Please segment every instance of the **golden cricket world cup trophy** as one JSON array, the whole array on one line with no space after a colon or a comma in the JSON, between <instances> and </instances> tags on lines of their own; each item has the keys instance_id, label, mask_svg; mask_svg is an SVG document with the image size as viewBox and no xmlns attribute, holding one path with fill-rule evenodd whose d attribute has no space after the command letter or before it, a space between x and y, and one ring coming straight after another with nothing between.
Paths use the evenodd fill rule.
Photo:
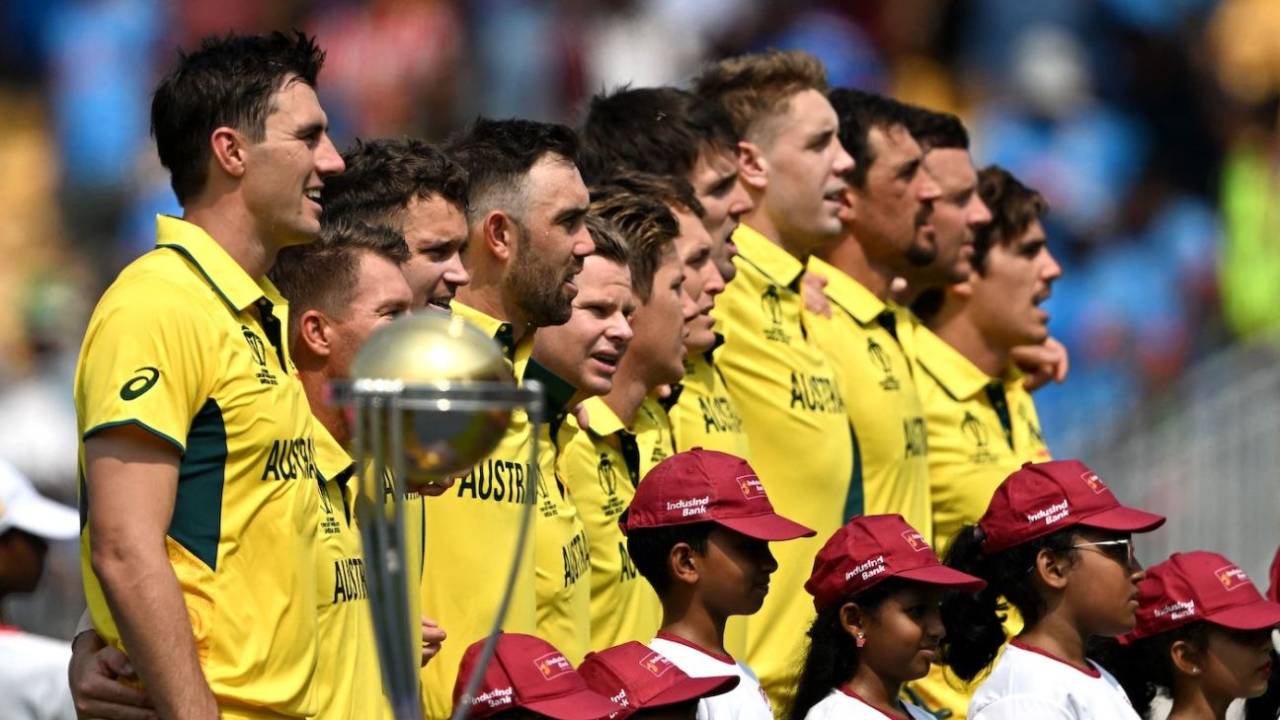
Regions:
<instances>
[{"instance_id":1,"label":"golden cricket world cup trophy","mask_svg":"<svg viewBox=\"0 0 1280 720\"><path fill-rule=\"evenodd\" d=\"M526 412L533 431L529 463L538 468L537 441L544 411L542 389L533 381L519 388L497 343L461 318L440 311L428 310L395 320L372 334L353 361L350 380L334 383L334 400L346 408L353 428L351 453L360 479L355 510L364 545L366 578L384 687L396 720L420 720L419 655L420 622L414 615L411 594L420 592L408 573L403 500L405 493L416 492L465 472L495 449L517 412ZM464 696L472 696L488 662L508 606L532 522L535 493L526 493L519 539L513 550L507 588L477 669ZM453 717L466 717L465 703Z\"/></svg>"}]
</instances>

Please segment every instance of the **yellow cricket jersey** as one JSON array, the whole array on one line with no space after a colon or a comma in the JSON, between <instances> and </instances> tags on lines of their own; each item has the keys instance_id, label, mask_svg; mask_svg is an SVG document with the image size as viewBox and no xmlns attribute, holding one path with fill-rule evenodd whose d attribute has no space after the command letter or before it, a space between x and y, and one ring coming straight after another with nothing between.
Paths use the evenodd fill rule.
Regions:
<instances>
[{"instance_id":1,"label":"yellow cricket jersey","mask_svg":"<svg viewBox=\"0 0 1280 720\"><path fill-rule=\"evenodd\" d=\"M747 619L747 660L777 708L790 703L805 645L805 636L814 615L811 599L802 589L819 547L845 522L854 465L854 452L845 402L829 359L810 335L799 290L804 264L752 228L741 225L736 232L738 276L717 299L715 313L726 342L716 351L715 365L723 374L750 440L752 466L757 470L778 513L816 530L816 536L770 545L779 565L762 610Z\"/></svg>"},{"instance_id":2,"label":"yellow cricket jersey","mask_svg":"<svg viewBox=\"0 0 1280 720\"><path fill-rule=\"evenodd\" d=\"M558 473L574 498L589 541L590 581L590 649L599 651L632 640L647 642L655 636L661 624L662 608L652 587L638 572L627 551L626 540L618 524L619 515L628 507L640 478L659 461L653 458L672 452L669 444L663 448L661 409L646 400L647 407L637 414L633 433L600 398L589 398L584 404L591 426L584 431L573 416L567 418L559 433ZM669 425L665 435L669 443Z\"/></svg>"},{"instance_id":3,"label":"yellow cricket jersey","mask_svg":"<svg viewBox=\"0 0 1280 720\"><path fill-rule=\"evenodd\" d=\"M360 532L354 513L353 465L350 456L318 421L315 426L317 468L320 475L320 493L317 612L319 625L316 679L317 719L362 718L390 718L390 707L384 695L372 622Z\"/></svg>"},{"instance_id":4,"label":"yellow cricket jersey","mask_svg":"<svg viewBox=\"0 0 1280 720\"><path fill-rule=\"evenodd\" d=\"M914 325L914 344L918 386L925 410L929 437L929 458L933 520L933 546L940 555L963 525L977 522L984 513L996 488L1009 474L1026 462L1042 462L1052 459L1042 437L1034 402L1025 388L1023 375L1013 367L1001 378L990 378L959 352L923 325ZM935 666L928 677L911 685L926 708L950 710L955 717L964 717L973 690L941 666ZM1012 609L1005 628L1010 637L1021 631L1022 621Z\"/></svg>"},{"instance_id":5,"label":"yellow cricket jersey","mask_svg":"<svg viewBox=\"0 0 1280 720\"><path fill-rule=\"evenodd\" d=\"M286 346L287 304L268 280L252 278L200 227L163 215L157 219L158 247L127 266L101 298L89 322L73 386L81 439L114 427L132 423L173 444L181 453L177 492L165 545L185 601L201 667L225 717L308 717L316 713L313 678L316 662L316 555L319 500L312 415ZM85 526L81 538L81 563L87 601L96 630L113 646L123 645L90 561L90 528ZM84 483L83 439L80 448L82 522L93 499Z\"/></svg>"},{"instance_id":6,"label":"yellow cricket jersey","mask_svg":"<svg viewBox=\"0 0 1280 720\"><path fill-rule=\"evenodd\" d=\"M899 513L925 537L932 537L926 423L914 376L914 370L899 338L899 326L909 333L906 309L883 301L843 271L815 257L809 259L808 270L827 278L826 295L831 305L831 318L808 314L814 336L835 368L852 425L855 456L854 480L846 515Z\"/></svg>"},{"instance_id":7,"label":"yellow cricket jersey","mask_svg":"<svg viewBox=\"0 0 1280 720\"><path fill-rule=\"evenodd\" d=\"M486 636L491 630L504 593L528 493L535 492L537 468L530 464L530 449L534 439L526 412L514 411L509 428L495 450L456 482L449 492L426 502L424 568L422 576L422 614L436 620L449 636L441 650L422 671L424 712L427 718L448 718L452 709L452 693L462 654L469 645ZM526 544L511 602L502 626L505 631L532 634L537 630L533 541ZM533 333L513 343L513 326L454 300L452 312L474 324L501 344L517 378L522 377L531 354Z\"/></svg>"},{"instance_id":8,"label":"yellow cricket jersey","mask_svg":"<svg viewBox=\"0 0 1280 720\"><path fill-rule=\"evenodd\" d=\"M557 450L552 429L560 427L566 416L566 405L575 389L531 358L524 374L524 380L535 379L544 385L550 421L542 425L540 432L537 514L535 520L535 549L537 620L537 635L557 648L576 666L590 649L590 566L589 541L572 493L556 471Z\"/></svg>"},{"instance_id":9,"label":"yellow cricket jersey","mask_svg":"<svg viewBox=\"0 0 1280 720\"><path fill-rule=\"evenodd\" d=\"M751 461L749 443L737 406L727 388L722 374L714 363L714 353L724 340L718 334L716 347L706 352L689 356L684 363L685 375L681 384L682 390L674 405L668 410L677 451L684 451L696 447L723 452Z\"/></svg>"}]
</instances>

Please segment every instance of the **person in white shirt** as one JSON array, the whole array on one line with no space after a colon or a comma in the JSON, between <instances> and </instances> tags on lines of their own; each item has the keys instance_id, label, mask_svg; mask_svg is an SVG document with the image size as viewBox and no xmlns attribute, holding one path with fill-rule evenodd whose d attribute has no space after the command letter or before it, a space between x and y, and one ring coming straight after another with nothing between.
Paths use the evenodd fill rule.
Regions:
<instances>
[{"instance_id":1,"label":"person in white shirt","mask_svg":"<svg viewBox=\"0 0 1280 720\"><path fill-rule=\"evenodd\" d=\"M808 632L810 640L789 720L933 720L932 714L899 698L904 684L928 675L944 633L939 604L945 591L976 592L987 585L983 580L942 565L925 539L899 515L858 516L837 531L819 551L805 589L813 596L817 616Z\"/></svg>"},{"instance_id":2,"label":"person in white shirt","mask_svg":"<svg viewBox=\"0 0 1280 720\"><path fill-rule=\"evenodd\" d=\"M757 475L747 461L726 453L695 448L673 455L655 466L637 485L635 496L619 522L627 536L627 550L637 570L653 587L663 606L662 627L649 647L667 657L678 669L695 678L736 675L740 683L727 693L698 700L696 720L774 720L770 701L753 672L738 662L724 649L725 624L731 615L752 615L760 609L769 590L769 578L778 566L767 543L812 536L815 531L776 514Z\"/></svg>"},{"instance_id":3,"label":"person in white shirt","mask_svg":"<svg viewBox=\"0 0 1280 720\"><path fill-rule=\"evenodd\" d=\"M77 511L41 496L27 479L6 461L0 461L0 600L8 595L33 592L43 572L48 540L73 540L80 533ZM69 720L76 717L66 677L66 668L71 652L69 643L31 634L4 624L0 617L0 712L6 720Z\"/></svg>"},{"instance_id":4,"label":"person in white shirt","mask_svg":"<svg viewBox=\"0 0 1280 720\"><path fill-rule=\"evenodd\" d=\"M1173 554L1170 558L1147 569L1145 579L1139 583L1139 604L1135 630L1110 643L1098 660L1115 674L1140 715L1148 717L1158 691L1172 698L1169 720L1226 720L1229 708L1236 699L1260 697L1267 689L1273 661L1272 630L1280 624L1280 604L1265 599L1242 569L1222 555L1204 550Z\"/></svg>"},{"instance_id":5,"label":"person in white shirt","mask_svg":"<svg viewBox=\"0 0 1280 720\"><path fill-rule=\"evenodd\" d=\"M1078 460L1063 460L1024 465L1001 483L978 524L965 526L950 543L945 564L988 581L983 592L947 596L941 609L947 634L941 645L943 660L957 677L970 682L996 663L977 689L968 709L968 720L1138 720L1138 716L1117 680L1085 655L1091 638L1116 636L1134 628L1139 583L1145 576L1134 555L1131 533L1152 531L1164 523L1165 517L1121 505L1097 474ZM1005 602L1019 610L1025 627L995 661L1005 641L1002 609Z\"/></svg>"}]
</instances>

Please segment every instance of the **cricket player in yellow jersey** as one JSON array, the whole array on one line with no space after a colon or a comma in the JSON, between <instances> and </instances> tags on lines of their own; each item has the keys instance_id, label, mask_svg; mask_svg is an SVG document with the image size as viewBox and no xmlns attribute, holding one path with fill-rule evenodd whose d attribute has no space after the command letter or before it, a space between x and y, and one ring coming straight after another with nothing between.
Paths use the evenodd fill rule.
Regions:
<instances>
[{"instance_id":1,"label":"cricket player in yellow jersey","mask_svg":"<svg viewBox=\"0 0 1280 720\"><path fill-rule=\"evenodd\" d=\"M469 235L464 261L472 283L459 289L452 310L476 325L502 345L517 378L525 377L536 328L567 322L577 288L573 280L593 245L584 224L589 198L575 164L576 138L568 127L527 121L479 119L449 150L470 176ZM532 430L523 413L518 413L496 450L460 478L451 490L427 504L425 564L422 583L422 612L448 630L449 640L423 673L424 708L428 718L448 717L452 708L452 689L463 650L490 631L505 589L506 574L517 539L525 494L536 490L537 468L528 467ZM533 544L529 545L503 627L508 631L531 633L537 629Z\"/></svg>"},{"instance_id":2,"label":"cricket player in yellow jersey","mask_svg":"<svg viewBox=\"0 0 1280 720\"><path fill-rule=\"evenodd\" d=\"M854 453L845 403L830 361L811 336L805 320L799 282L811 253L840 239L842 179L853 163L838 141L838 120L827 99L825 72L817 59L800 52L772 52L723 60L694 80L698 94L720 103L732 118L739 138L739 177L755 205L735 234L738 274L717 301L715 314L726 342L715 353L715 365L723 374L750 440L751 460L779 512L815 529L821 539L842 526L854 467ZM819 546L810 540L796 540L775 549L779 568L764 607L747 621L747 663L755 670L776 708L787 706L794 688L804 633L812 621L813 609L801 590Z\"/></svg>"},{"instance_id":3,"label":"cricket player in yellow jersey","mask_svg":"<svg viewBox=\"0 0 1280 720\"><path fill-rule=\"evenodd\" d=\"M629 503L637 483L657 463L674 453L669 424L653 393L661 386L679 382L682 373L684 319L697 314L685 300L683 267L673 245L680 228L674 216L661 201L614 187L593 188L592 213L611 223L630 250L630 274L637 305L630 321L634 336L620 360L608 395L588 399L583 406L589 425L584 429L574 417L568 418L560 432L558 470L577 503L590 543L591 575L591 648L598 651L630 640L649 641L658 629L662 611L656 595L639 575L628 554L618 519Z\"/></svg>"},{"instance_id":4,"label":"cricket player in yellow jersey","mask_svg":"<svg viewBox=\"0 0 1280 720\"><path fill-rule=\"evenodd\" d=\"M588 214L586 221L595 249L575 279L579 291L573 302L573 314L565 324L541 329L535 336L533 360L551 372L544 382L564 381L572 393L547 425L540 481L535 563L537 570L538 636L552 643L574 663L580 662L591 648L591 570L590 543L575 497L556 467L560 448L553 442L568 416L568 410L587 399L607 394L612 388L614 375L633 334L628 320L635 308L629 265L630 251L616 229L598 216Z\"/></svg>"},{"instance_id":5,"label":"cricket player in yellow jersey","mask_svg":"<svg viewBox=\"0 0 1280 720\"><path fill-rule=\"evenodd\" d=\"M736 149L738 138L731 119L719 105L687 91L671 87L625 88L593 98L581 131L583 143L582 166L589 183L617 173L621 168L686 180L691 184L697 204L701 206L700 220L710 237L710 256L720 275L719 281L704 276L704 292L709 301L737 274L731 258L736 253L731 238L741 216L752 209L752 201L738 180ZM714 352L723 339L716 333L709 313L686 338L685 375L681 392L669 412L678 451L698 446L746 458L750 457L749 445L738 409L725 384L723 375L714 365ZM730 650L736 656L745 656L745 644ZM687 253L688 247L681 254L696 263L698 255ZM730 636L734 635L736 620L730 622Z\"/></svg>"},{"instance_id":6,"label":"cricket player in yellow jersey","mask_svg":"<svg viewBox=\"0 0 1280 720\"><path fill-rule=\"evenodd\" d=\"M105 293L89 321L74 388L81 445L82 566L87 600L95 629L113 646L126 649L160 716L178 718L311 717L316 711L313 676L316 660L315 560L318 501L313 420L286 346L287 305L265 275L280 248L313 241L319 232L323 180L343 169L313 87L324 56L309 37L278 34L207 40L162 81L152 100L152 127L161 161L168 169L184 218L159 217L156 248L128 266Z\"/></svg>"},{"instance_id":7,"label":"cricket player in yellow jersey","mask_svg":"<svg viewBox=\"0 0 1280 720\"><path fill-rule=\"evenodd\" d=\"M1051 458L1042 438L1034 403L1012 358L1014 348L1043 343L1048 336L1046 313L1040 308L1062 270L1048 250L1041 218L1047 207L1042 197L1002 169L990 166L979 173L979 192L994 220L976 233L972 262L974 269L968 282L923 294L915 304L928 326L914 333L918 378L929 430L931 483L935 545L944 548L963 525L973 523L984 513L997 485L1025 462L1042 462ZM940 666L912 687L930 708L950 710L958 716L966 713L970 691ZM1021 628L1020 618L1011 617L1005 628L1014 634Z\"/></svg>"}]
</instances>

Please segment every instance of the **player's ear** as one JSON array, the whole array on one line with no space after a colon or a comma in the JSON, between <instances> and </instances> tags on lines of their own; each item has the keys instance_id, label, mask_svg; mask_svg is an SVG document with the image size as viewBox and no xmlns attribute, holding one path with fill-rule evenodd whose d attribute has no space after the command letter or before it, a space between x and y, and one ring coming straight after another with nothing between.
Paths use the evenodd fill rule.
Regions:
<instances>
[{"instance_id":1,"label":"player's ear","mask_svg":"<svg viewBox=\"0 0 1280 720\"><path fill-rule=\"evenodd\" d=\"M737 146L737 155L740 179L748 187L757 191L762 191L767 187L769 165L759 145L743 139Z\"/></svg>"},{"instance_id":2,"label":"player's ear","mask_svg":"<svg viewBox=\"0 0 1280 720\"><path fill-rule=\"evenodd\" d=\"M668 556L668 570L673 581L691 585L698 582L700 575L698 554L688 542L678 542L670 550Z\"/></svg>"},{"instance_id":3,"label":"player's ear","mask_svg":"<svg viewBox=\"0 0 1280 720\"><path fill-rule=\"evenodd\" d=\"M854 640L865 634L865 628L868 619L866 614L855 602L846 602L840 608L839 613L840 623L845 632Z\"/></svg>"},{"instance_id":4,"label":"player's ear","mask_svg":"<svg viewBox=\"0 0 1280 720\"><path fill-rule=\"evenodd\" d=\"M318 310L310 309L301 314L298 320L298 344L307 350L309 354L319 357L328 357L331 352L331 329L326 316Z\"/></svg>"},{"instance_id":5,"label":"player's ear","mask_svg":"<svg viewBox=\"0 0 1280 720\"><path fill-rule=\"evenodd\" d=\"M496 258L505 263L510 261L514 255L516 243L520 241L518 230L512 217L504 212L496 210L488 213L481 221L481 240L487 251Z\"/></svg>"},{"instance_id":6,"label":"player's ear","mask_svg":"<svg viewBox=\"0 0 1280 720\"><path fill-rule=\"evenodd\" d=\"M212 160L222 172L235 178L243 177L246 167L245 159L246 139L236 130L226 126L222 126L215 129L211 134L210 139Z\"/></svg>"}]
</instances>

